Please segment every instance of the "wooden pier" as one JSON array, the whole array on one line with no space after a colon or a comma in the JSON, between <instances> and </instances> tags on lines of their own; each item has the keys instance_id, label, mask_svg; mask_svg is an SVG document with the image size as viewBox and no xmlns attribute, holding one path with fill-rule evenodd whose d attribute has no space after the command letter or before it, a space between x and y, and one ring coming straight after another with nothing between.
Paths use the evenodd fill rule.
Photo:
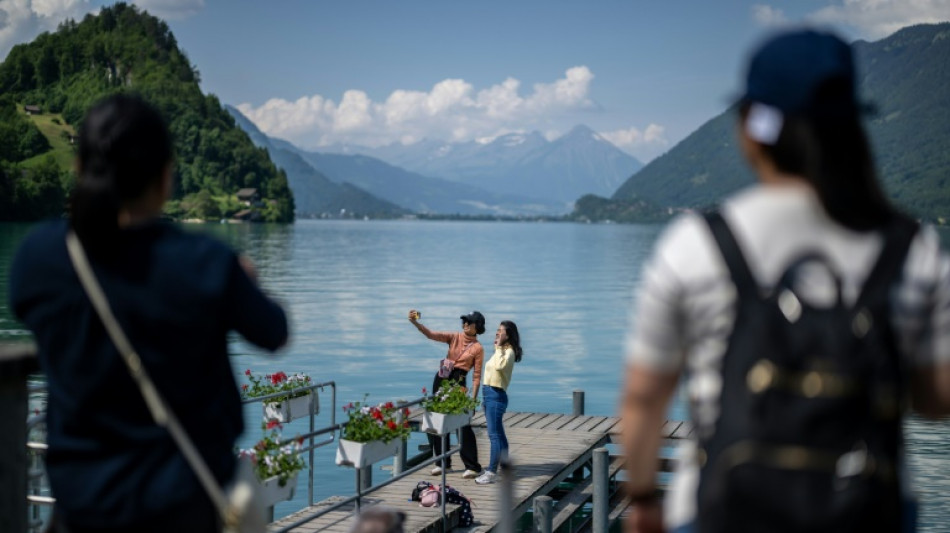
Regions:
<instances>
[{"instance_id":1,"label":"wooden pier","mask_svg":"<svg viewBox=\"0 0 950 533\"><path fill-rule=\"evenodd\" d=\"M555 529L591 500L592 490L590 476L583 476L584 468L590 468L594 450L616 440L619 420L615 417L538 413L510 412L505 414L504 420L510 455L513 464L511 513L516 519L530 509L536 497L550 495L567 479L576 483L572 491L560 495L552 511ZM428 467L385 486L364 491L361 501L362 509L378 504L407 513L403 528L407 531L431 533L444 531L439 507L426 508L408 500L417 483L424 480L436 484L441 483L441 476L431 476ZM498 525L500 484L477 485L473 480L460 478L463 471L460 458L454 456L453 469L447 475L447 483L471 499L476 523L469 528L458 528L457 505L446 505L448 529L469 532L490 532ZM321 531L347 533L354 524L354 504L349 504L288 530L296 533ZM334 497L303 509L271 524L270 531L279 531L343 499ZM484 467L489 462L489 443L483 413L477 413L472 422L478 446L479 460ZM664 438L677 439L688 433L688 426L680 422L669 422L661 430ZM613 490L610 519L617 520L626 506ZM622 459L614 456L610 460L608 472L611 481L622 468Z\"/></svg>"}]
</instances>

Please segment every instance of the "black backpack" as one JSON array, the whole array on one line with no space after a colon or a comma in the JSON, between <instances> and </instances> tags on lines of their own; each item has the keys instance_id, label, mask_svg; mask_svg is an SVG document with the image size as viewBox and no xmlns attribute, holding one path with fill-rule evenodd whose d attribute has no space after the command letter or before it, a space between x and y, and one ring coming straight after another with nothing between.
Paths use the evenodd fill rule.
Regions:
<instances>
[{"instance_id":1,"label":"black backpack","mask_svg":"<svg viewBox=\"0 0 950 533\"><path fill-rule=\"evenodd\" d=\"M891 289L900 278L908 249L918 224L898 216L884 231L884 247L853 307L841 303L840 282L830 262L820 253L806 253L790 264L776 286L764 295L753 277L737 243L720 213L705 215L737 290L736 320L722 363L722 387L719 416L711 431L700 432L698 459L701 470L699 487L697 525L700 533L741 532L831 532L898 531L900 527L900 489L897 465L902 446L901 415L905 406L903 378L890 318ZM829 307L814 307L796 293L795 276L805 265L826 269L838 288L837 301Z\"/></svg>"}]
</instances>

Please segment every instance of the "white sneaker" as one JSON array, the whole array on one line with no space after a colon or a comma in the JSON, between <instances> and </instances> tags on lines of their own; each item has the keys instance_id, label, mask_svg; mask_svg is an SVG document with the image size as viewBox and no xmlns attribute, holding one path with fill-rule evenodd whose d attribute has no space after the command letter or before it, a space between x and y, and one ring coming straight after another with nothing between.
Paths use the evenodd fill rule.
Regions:
<instances>
[{"instance_id":1,"label":"white sneaker","mask_svg":"<svg viewBox=\"0 0 950 533\"><path fill-rule=\"evenodd\" d=\"M435 466L430 470L430 474L434 476L441 475L443 469L439 466Z\"/></svg>"},{"instance_id":2,"label":"white sneaker","mask_svg":"<svg viewBox=\"0 0 950 533\"><path fill-rule=\"evenodd\" d=\"M478 472L472 470L466 469L462 475L461 477L464 479L473 479L479 476Z\"/></svg>"},{"instance_id":3,"label":"white sneaker","mask_svg":"<svg viewBox=\"0 0 950 533\"><path fill-rule=\"evenodd\" d=\"M475 483L481 485L486 484L490 484L495 482L497 475L496 473L487 470L475 479Z\"/></svg>"}]
</instances>

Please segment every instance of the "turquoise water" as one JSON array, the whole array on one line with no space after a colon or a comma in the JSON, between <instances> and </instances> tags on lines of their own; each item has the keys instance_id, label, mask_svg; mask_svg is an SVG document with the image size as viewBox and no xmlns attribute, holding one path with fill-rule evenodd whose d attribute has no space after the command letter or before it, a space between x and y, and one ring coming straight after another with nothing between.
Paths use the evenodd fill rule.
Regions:
<instances>
[{"instance_id":1,"label":"turquoise water","mask_svg":"<svg viewBox=\"0 0 950 533\"><path fill-rule=\"evenodd\" d=\"M424 339L406 319L408 308L421 309L424 323L433 330L459 330L459 316L476 309L486 315L488 332L481 339L490 350L494 329L501 320L515 320L521 331L526 356L515 368L509 410L570 413L573 390L585 390L587 414L615 415L622 368L622 343L639 271L662 225L591 225L556 223L373 221L301 221L291 226L213 224L188 226L189 230L211 232L245 253L256 263L263 287L288 307L292 323L292 340L278 356L264 355L235 336L231 344L235 374L242 378L244 369L260 372L307 372L316 382L333 381L337 384L337 421L344 421L339 406L369 393L370 402L416 398L428 387L445 346ZM908 446L923 500L923 530L940 531L950 529L950 506L945 495L950 487L950 428L946 423L911 421ZM22 224L0 224L0 342L26 336L9 312L6 294L8 266L14 247L29 228ZM318 449L314 472L316 500L355 492L354 471L333 464L333 446ZM303 475L295 499L276 506L277 517L299 509L308 495ZM258 437L259 407L246 410L247 432L241 444L248 447ZM329 424L330 390L320 394L321 410L316 427ZM285 435L307 431L307 421L299 420L285 427ZM685 418L684 408L678 402L671 407L670 417ZM389 474L378 466L373 471L377 481ZM410 444L411 453L423 439L414 437Z\"/></svg>"}]
</instances>

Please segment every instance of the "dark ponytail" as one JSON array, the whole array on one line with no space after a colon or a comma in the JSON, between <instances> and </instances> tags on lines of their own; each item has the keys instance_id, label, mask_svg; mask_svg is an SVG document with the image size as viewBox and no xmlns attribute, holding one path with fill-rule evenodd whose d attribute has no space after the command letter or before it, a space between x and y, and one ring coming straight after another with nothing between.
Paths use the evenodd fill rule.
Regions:
<instances>
[{"instance_id":1,"label":"dark ponytail","mask_svg":"<svg viewBox=\"0 0 950 533\"><path fill-rule=\"evenodd\" d=\"M118 215L122 206L141 197L160 180L166 165L171 162L173 154L172 140L167 126L158 111L138 97L125 94L117 94L105 98L91 108L79 128L78 179L70 200L70 224L90 253L102 252L118 231Z\"/></svg>"},{"instance_id":2,"label":"dark ponytail","mask_svg":"<svg viewBox=\"0 0 950 533\"><path fill-rule=\"evenodd\" d=\"M826 213L839 224L856 231L866 231L879 228L888 222L895 212L879 185L869 144L857 111L841 113L830 113L819 117L785 116L781 132L774 145L762 144L763 149L781 172L804 177L815 191ZM739 110L744 125L749 107L747 102Z\"/></svg>"},{"instance_id":3,"label":"dark ponytail","mask_svg":"<svg viewBox=\"0 0 950 533\"><path fill-rule=\"evenodd\" d=\"M515 354L515 362L520 362L522 358L522 350L519 333L516 325L514 322L506 320L501 322L501 324L505 329L509 344L512 346Z\"/></svg>"}]
</instances>

